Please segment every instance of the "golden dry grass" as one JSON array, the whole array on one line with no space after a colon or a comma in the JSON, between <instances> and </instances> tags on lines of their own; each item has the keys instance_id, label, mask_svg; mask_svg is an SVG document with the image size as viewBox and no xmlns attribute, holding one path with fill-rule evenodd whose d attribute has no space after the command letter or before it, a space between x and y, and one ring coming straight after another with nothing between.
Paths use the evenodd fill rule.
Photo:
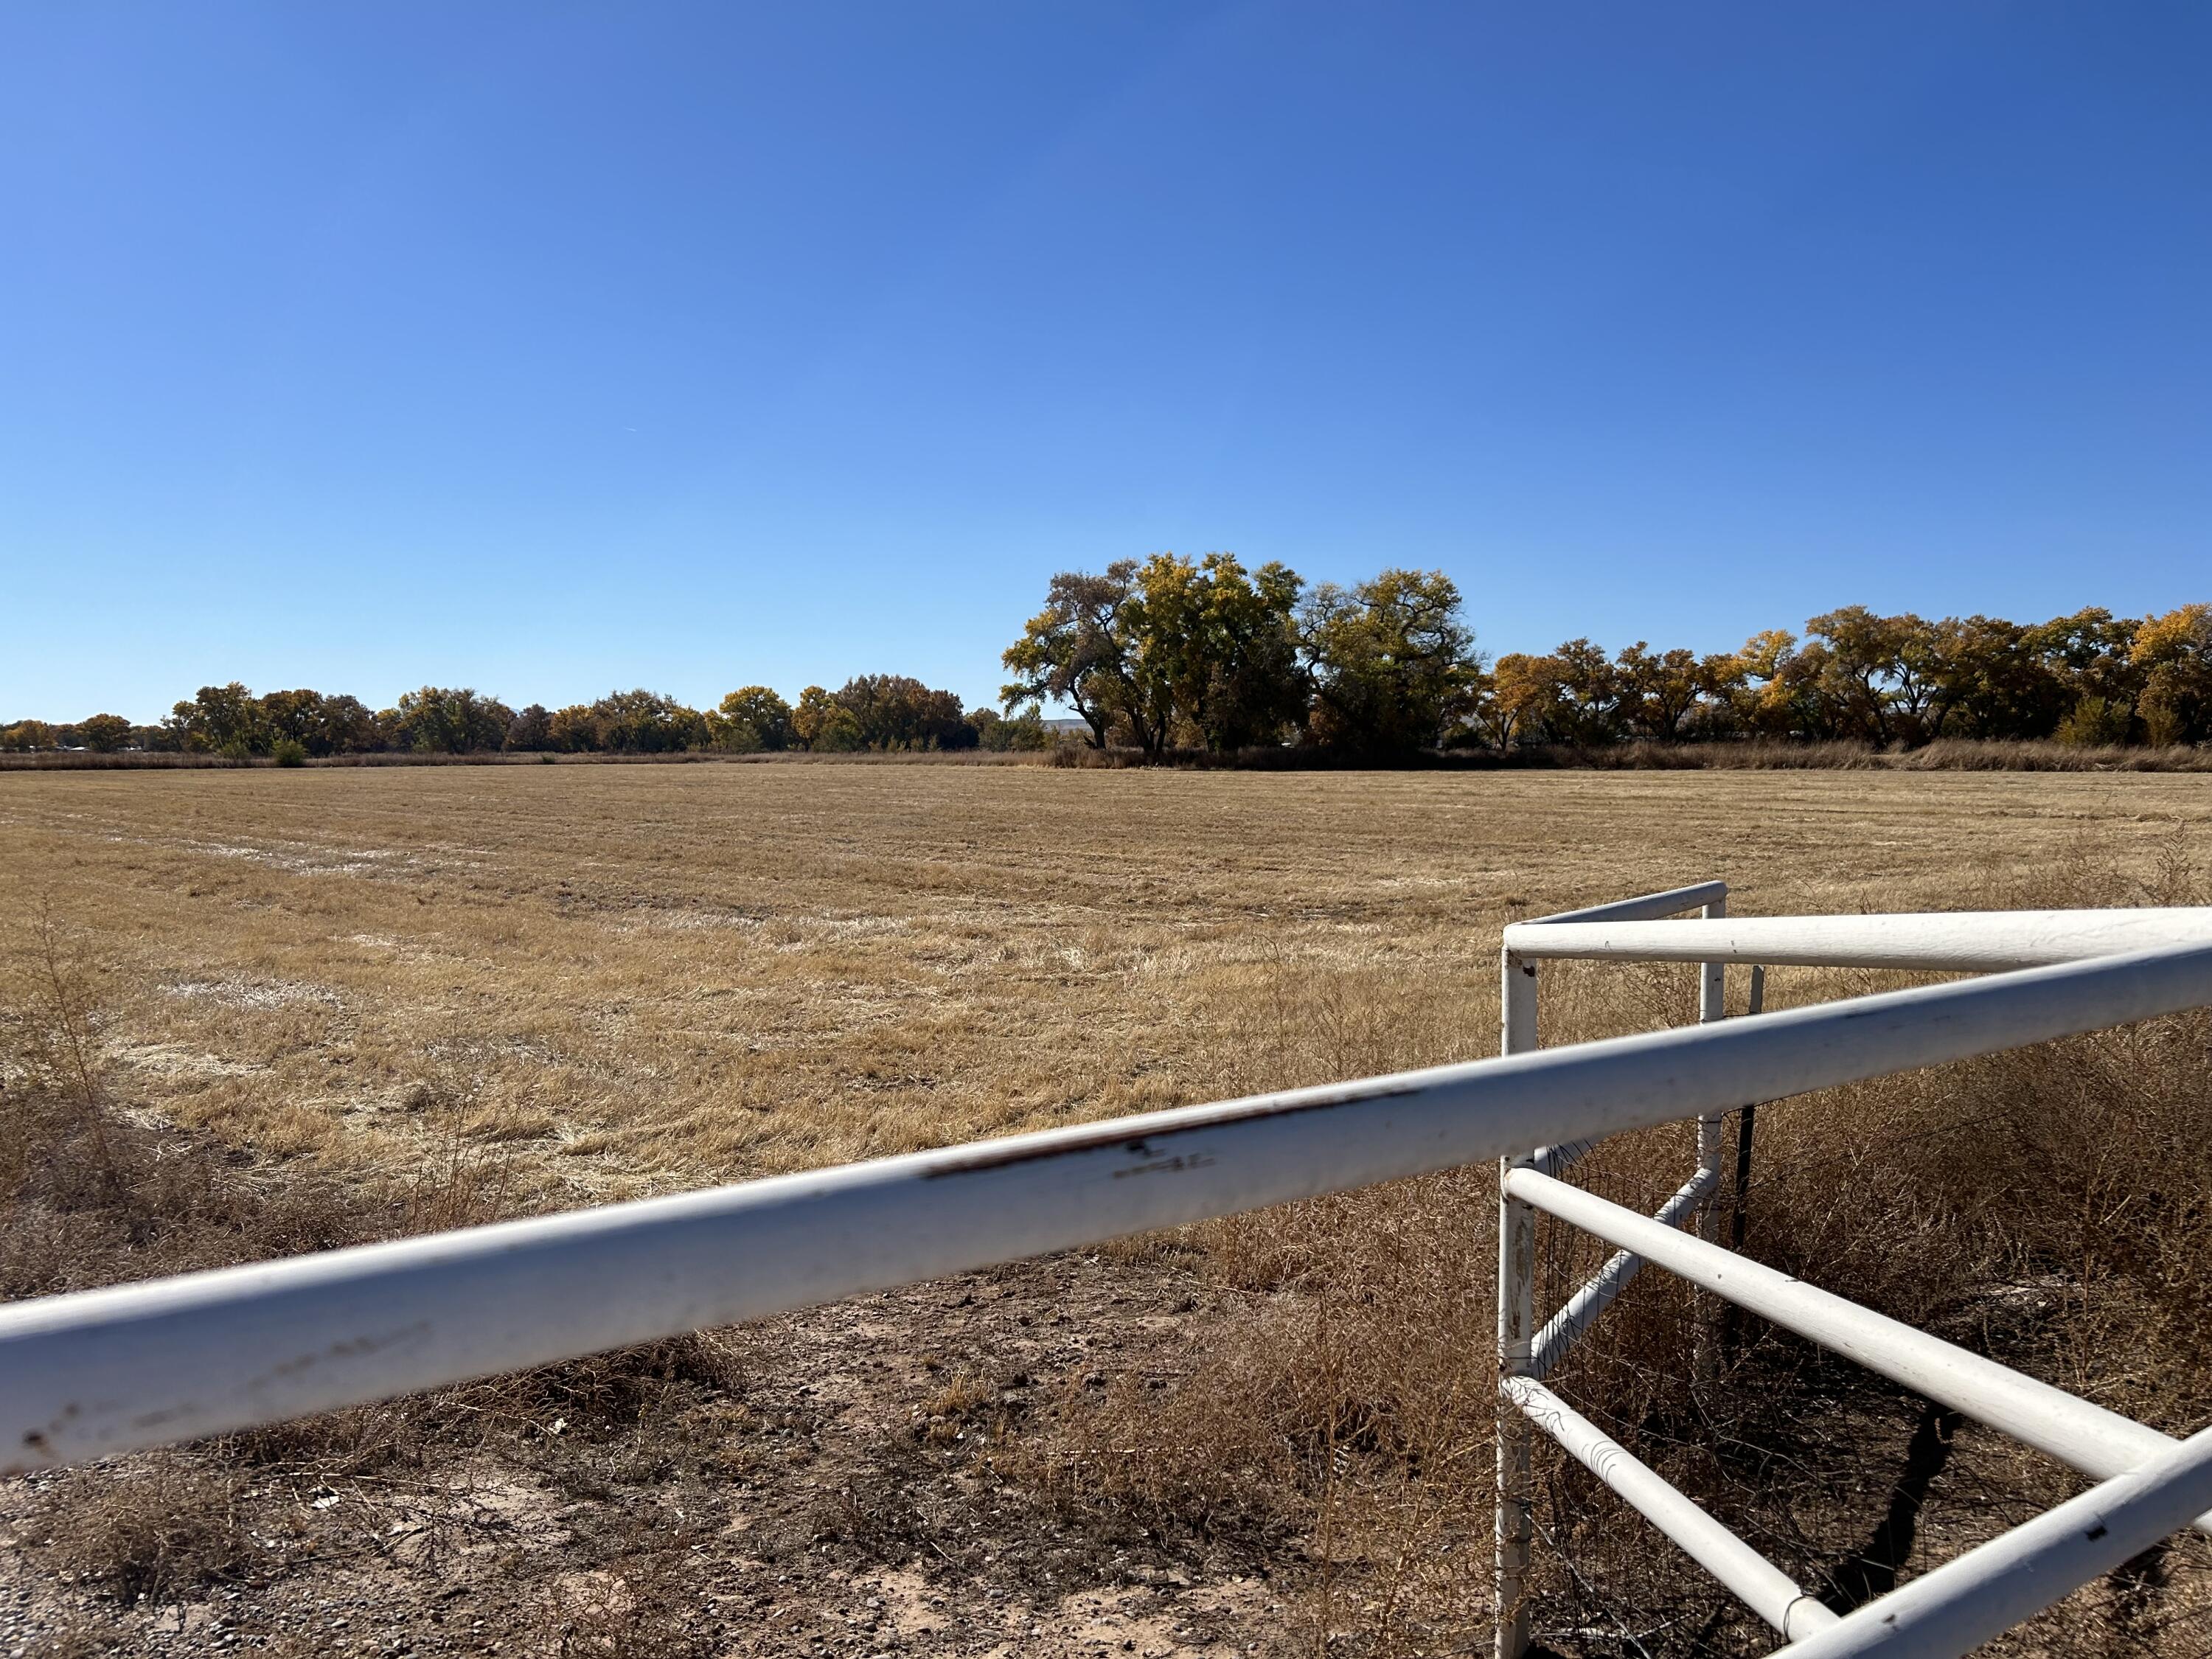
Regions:
<instances>
[{"instance_id":1,"label":"golden dry grass","mask_svg":"<svg viewBox=\"0 0 2212 1659\"><path fill-rule=\"evenodd\" d=\"M163 1112L264 1150L387 1168L423 1156L428 1109L464 1105L479 1133L510 1141L547 1195L607 1194L775 1171L1299 1081L1312 1072L1473 1056L1492 1047L1496 933L1514 915L1721 873L1746 911L1949 905L2083 857L2148 866L2179 823L2202 833L2212 793L2185 776L1102 774L1030 769L702 767L15 775L0 781L0 841L17 912L39 896L107 965L115 1051ZM1284 982L1327 985L1377 1024L1273 1044Z\"/></svg>"},{"instance_id":2,"label":"golden dry grass","mask_svg":"<svg viewBox=\"0 0 2212 1659\"><path fill-rule=\"evenodd\" d=\"M100 967L105 1047L133 1109L312 1168L379 1174L439 1194L460 1143L495 1153L498 1206L518 1209L696 1184L1493 1051L1497 932L1511 917L1722 875L1740 912L2200 901L2212 792L2191 776L1865 772L1263 774L831 765L21 775L0 777L0 850L19 917L38 904ZM1190 1334L1182 1384L1163 1392L1127 1378L1000 1459L1008 1474L1070 1508L1297 1535L1319 1643L1346 1634L1376 1653L1468 1643L1486 1622L1490 1176L1474 1170L1123 1248L1190 1250L1246 1310ZM2155 1164L2204 1185L2203 1029L2185 1023L1797 1103L1772 1115L1753 1245L1770 1258L2178 1431L2210 1410L2203 1207L2142 1174ZM1795 1347L1755 1343L1720 1392L1688 1406L1680 1287L1641 1282L1560 1385L1795 1569L1835 1573L1841 1516L1882 1508L1913 1420L1897 1400L1859 1394ZM1548 1468L1547 1604L1645 1630L1650 1651L1760 1651L1757 1634L1686 1593L1691 1577L1569 1469ZM1907 1570L1915 1571L2067 1488L1969 1432ZM1551 974L1545 1037L1556 1042L1686 1018L1689 970L1590 968ZM2202 1544L2185 1545L2160 1624L2111 1590L2082 1618L2136 1652L2205 1599ZM1687 1162L1676 1130L1609 1148L1589 1177L1626 1200L1663 1195ZM1873 975L1777 975L1776 1002L1875 988ZM1594 1265L1594 1245L1548 1240L1547 1294ZM35 968L30 931L8 935L15 972ZM1637 1650L1595 1625L1577 1651ZM2056 1635L2015 1650L2081 1651Z\"/></svg>"}]
</instances>

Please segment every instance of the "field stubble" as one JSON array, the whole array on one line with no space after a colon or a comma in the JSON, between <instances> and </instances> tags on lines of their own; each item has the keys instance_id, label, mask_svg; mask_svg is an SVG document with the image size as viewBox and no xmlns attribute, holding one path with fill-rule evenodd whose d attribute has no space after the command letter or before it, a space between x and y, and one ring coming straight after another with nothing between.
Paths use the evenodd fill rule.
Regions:
<instances>
[{"instance_id":1,"label":"field stubble","mask_svg":"<svg viewBox=\"0 0 2212 1659\"><path fill-rule=\"evenodd\" d=\"M824 766L30 775L0 779L0 829L17 924L8 941L10 1139L8 1294L761 1174L1492 1051L1498 929L1515 916L1722 875L1740 912L2201 902L2212 798L2191 777L1863 773L1246 774ZM213 1596L255 1640L283 1644L338 1583L422 1651L469 1650L527 1602L540 1640L580 1652L988 1650L1011 1630L1030 1650L1458 1651L1487 1640L1492 1177L1481 1170L1317 1202L639 1354L17 1488L7 1505L23 1562L59 1560L86 1588L33 1615L87 1640L185 1638ZM2212 1416L2206 1024L2192 1018L1811 1098L1763 1113L1750 1244L1765 1259L2179 1432ZM1601 1424L1839 1602L1872 1592L2073 1489L2066 1477L1764 1328L1742 1331L1718 1383L1690 1389L1681 1288L1647 1273L1559 1381ZM1575 1469L1547 1461L1539 1630L1571 1653L1761 1652L1760 1633ZM2212 1605L2204 1543L2189 1540L2012 1638L2013 1651L2198 1653ZM1547 975L1547 1042L1688 1018L1690 970L1564 966ZM1591 1163L1591 1184L1647 1208L1679 1182L1689 1155L1680 1130L1618 1142ZM488 1621L434 1619L423 1557L464 1556ZM1776 1003L1899 982L1800 970L1771 976ZM1595 1266L1595 1244L1547 1231L1547 1297ZM51 1178L62 1166L117 1171L101 1192Z\"/></svg>"}]
</instances>

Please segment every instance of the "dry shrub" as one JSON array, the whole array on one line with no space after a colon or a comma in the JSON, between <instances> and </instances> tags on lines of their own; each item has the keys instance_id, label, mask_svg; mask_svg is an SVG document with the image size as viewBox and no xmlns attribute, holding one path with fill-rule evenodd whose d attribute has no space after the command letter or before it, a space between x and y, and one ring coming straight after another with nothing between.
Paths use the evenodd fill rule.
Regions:
<instances>
[{"instance_id":1,"label":"dry shrub","mask_svg":"<svg viewBox=\"0 0 2212 1659\"><path fill-rule=\"evenodd\" d=\"M699 1595L685 1587L676 1568L665 1554L641 1554L624 1558L599 1571L564 1576L550 1589L525 1642L525 1650L569 1659L704 1659L719 1647L702 1625Z\"/></svg>"},{"instance_id":2,"label":"dry shrub","mask_svg":"<svg viewBox=\"0 0 2212 1659\"><path fill-rule=\"evenodd\" d=\"M1236 1310L1206 1322L1176 1375L1120 1377L1061 1400L1041 1433L1008 1455L1018 1476L1093 1522L1186 1540L1194 1550L1231 1549L1249 1565L1296 1571L1313 1589L1310 1608L1317 1640L1356 1632L1386 1648L1472 1643L1486 1632L1495 1318L1494 1180L1487 1171L1458 1171L1193 1227L1149 1243L1153 1250L1194 1251ZM1444 1018L1419 1018L1390 990L1388 963L1325 970L1279 955L1224 969L1216 993L1233 1012L1210 1053L1228 1092L1361 1075L1480 1050L1482 1033Z\"/></svg>"},{"instance_id":3,"label":"dry shrub","mask_svg":"<svg viewBox=\"0 0 2212 1659\"><path fill-rule=\"evenodd\" d=\"M100 1586L126 1604L145 1600L155 1602L212 1581L240 1576L252 1561L255 1547L240 1515L242 1486L235 1477L182 1457L163 1456L134 1460L128 1465L76 1471L43 1492L30 1522L50 1569Z\"/></svg>"},{"instance_id":4,"label":"dry shrub","mask_svg":"<svg viewBox=\"0 0 2212 1659\"><path fill-rule=\"evenodd\" d=\"M750 1346L742 1333L714 1330L647 1343L469 1384L423 1398L422 1410L447 1425L448 1437L459 1436L466 1424L472 1438L500 1431L544 1444L558 1440L568 1453L659 1432L667 1442L652 1455L656 1467L672 1466L684 1440L681 1419L703 1412L709 1421L720 1415L710 1407L740 1395L751 1364Z\"/></svg>"},{"instance_id":5,"label":"dry shrub","mask_svg":"<svg viewBox=\"0 0 2212 1659\"><path fill-rule=\"evenodd\" d=\"M1179 1376L1122 1377L1061 1400L1044 1432L1012 1454L1012 1471L1064 1508L1115 1528L1187 1540L1194 1551L1230 1548L1250 1567L1293 1568L1310 1586L1316 1638L1357 1631L1385 1645L1474 1643L1486 1626L1492 1485L1490 1421L1495 1325L1494 1186L1486 1175L1462 1172L1322 1200L1199 1229L1236 1310L1209 1322Z\"/></svg>"}]
</instances>

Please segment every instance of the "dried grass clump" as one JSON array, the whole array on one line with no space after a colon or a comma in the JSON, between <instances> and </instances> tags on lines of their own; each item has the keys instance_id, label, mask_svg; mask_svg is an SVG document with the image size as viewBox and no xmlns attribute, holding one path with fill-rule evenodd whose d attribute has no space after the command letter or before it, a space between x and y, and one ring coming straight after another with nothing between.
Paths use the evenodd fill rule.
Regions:
<instances>
[{"instance_id":1,"label":"dried grass clump","mask_svg":"<svg viewBox=\"0 0 2212 1659\"><path fill-rule=\"evenodd\" d=\"M125 1604L167 1600L201 1584L240 1576L252 1561L256 1548L241 1514L242 1482L234 1476L178 1457L138 1459L128 1468L79 1470L43 1492L29 1524L47 1566L77 1581L96 1584Z\"/></svg>"},{"instance_id":2,"label":"dried grass clump","mask_svg":"<svg viewBox=\"0 0 2212 1659\"><path fill-rule=\"evenodd\" d=\"M548 1590L526 1635L526 1650L568 1659L704 1659L721 1650L700 1614L701 1598L665 1553L628 1556L601 1570L562 1576Z\"/></svg>"}]
</instances>

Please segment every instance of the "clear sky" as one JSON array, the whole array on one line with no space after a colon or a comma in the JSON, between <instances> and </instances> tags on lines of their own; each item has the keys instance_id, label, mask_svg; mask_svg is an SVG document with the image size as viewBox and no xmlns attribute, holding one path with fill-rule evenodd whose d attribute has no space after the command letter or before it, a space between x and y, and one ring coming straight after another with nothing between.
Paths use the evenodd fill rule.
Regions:
<instances>
[{"instance_id":1,"label":"clear sky","mask_svg":"<svg viewBox=\"0 0 2212 1659\"><path fill-rule=\"evenodd\" d=\"M1449 570L1487 650L1543 649L1569 635L1718 648L1837 604L2038 617L2097 602L2134 613L2212 592L2212 6L2108 4L1036 3L131 3L20 0L0 18L0 717L154 716L205 681L349 690L378 705L425 681L556 704L640 684L699 702L752 680L783 688L903 671L981 700L1050 572L1160 550L1284 559L1312 578L1353 579L1388 562Z\"/></svg>"}]
</instances>

